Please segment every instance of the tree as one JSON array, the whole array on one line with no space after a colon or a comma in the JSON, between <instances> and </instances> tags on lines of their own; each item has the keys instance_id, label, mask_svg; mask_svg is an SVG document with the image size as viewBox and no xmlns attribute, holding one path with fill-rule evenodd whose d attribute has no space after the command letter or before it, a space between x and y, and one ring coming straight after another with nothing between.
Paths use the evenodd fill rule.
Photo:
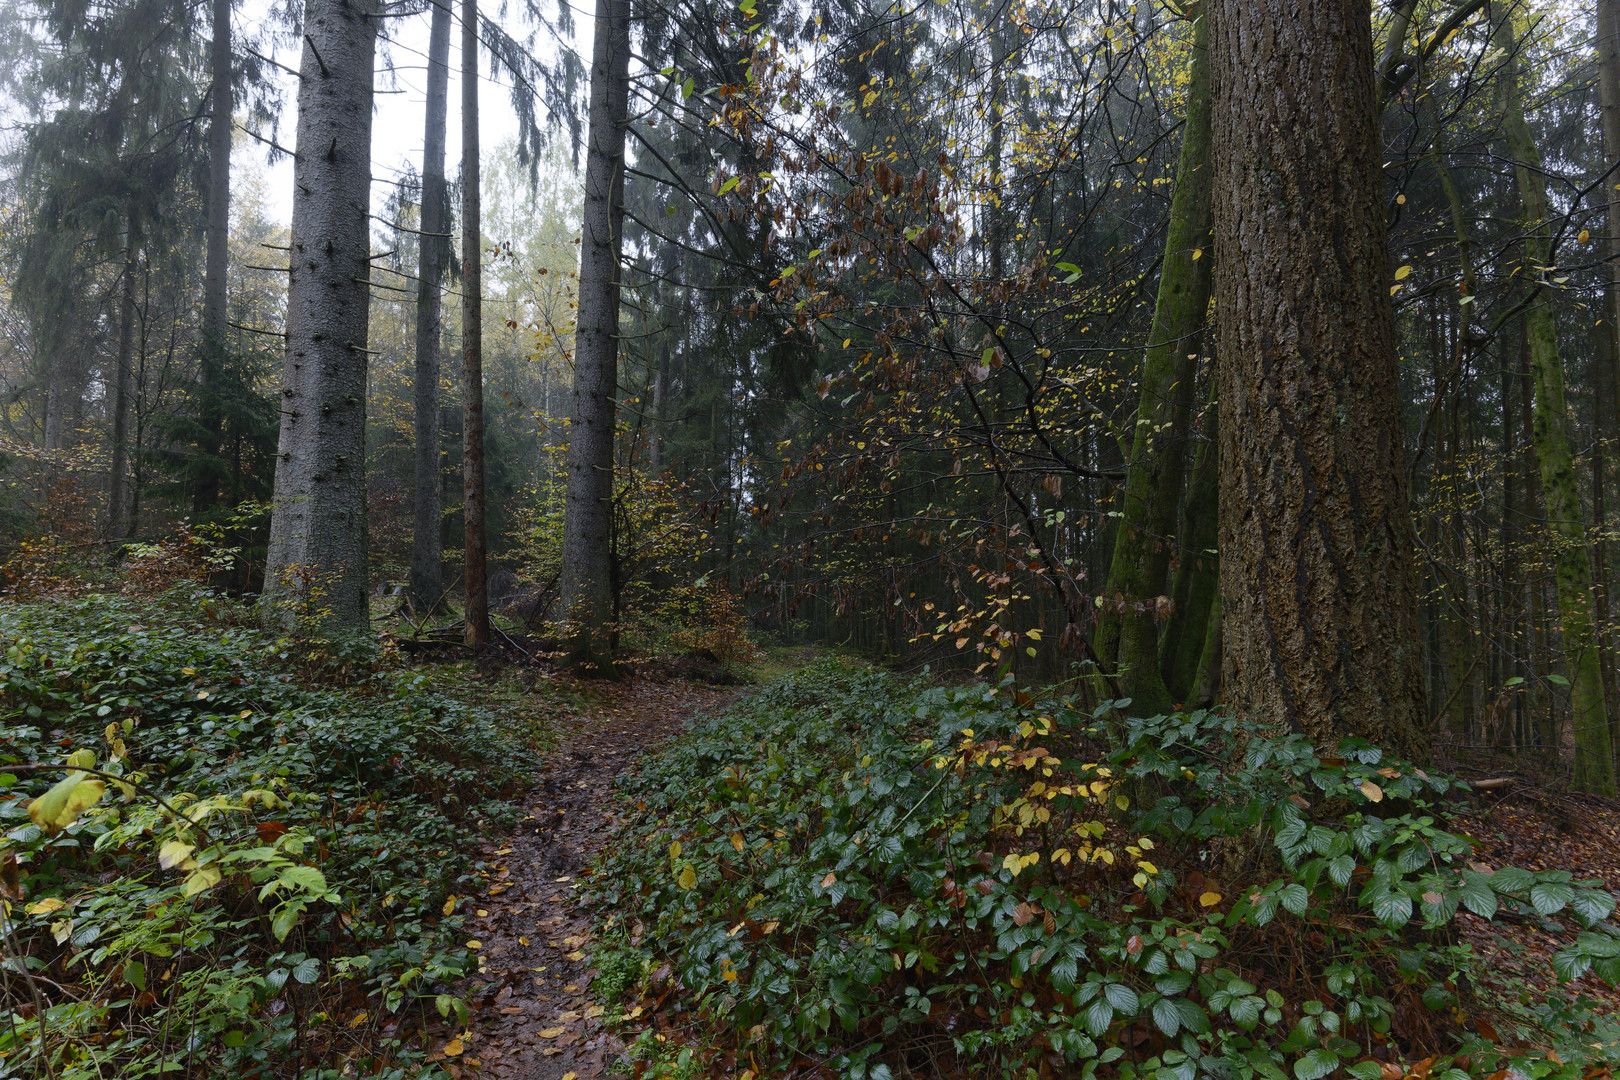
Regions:
<instances>
[{"instance_id":1,"label":"tree","mask_svg":"<svg viewBox=\"0 0 1620 1080\"><path fill-rule=\"evenodd\" d=\"M1524 233L1522 287L1533 293L1524 313L1534 394L1530 436L1534 448L1546 511L1557 544L1554 556L1557 598L1570 690L1574 744L1574 787L1591 794L1612 795L1615 789L1610 730L1592 609L1592 570L1569 436L1564 365L1559 349L1553 308L1537 295L1548 289L1547 274L1551 265L1550 211L1540 154L1529 132L1520 95L1518 51L1512 25L1498 3L1487 5L1495 31L1494 40L1506 59L1499 75L1499 105L1507 155L1513 163Z\"/></svg>"},{"instance_id":2,"label":"tree","mask_svg":"<svg viewBox=\"0 0 1620 1080\"><path fill-rule=\"evenodd\" d=\"M1210 15L1217 353L1220 358L1221 593L1227 698L1238 715L1280 730L1302 731L1323 748L1355 734L1421 760L1427 748L1411 521L1406 492L1397 394L1396 361L1369 11L1354 0L1306 0L1288 5L1212 0Z\"/></svg>"},{"instance_id":3,"label":"tree","mask_svg":"<svg viewBox=\"0 0 1620 1080\"><path fill-rule=\"evenodd\" d=\"M373 65L376 33L375 7L367 0L306 0L298 99L298 118L281 424L264 595L273 618L285 623L303 615L337 631L363 630L368 624L365 447L366 385L370 263L369 203Z\"/></svg>"},{"instance_id":4,"label":"tree","mask_svg":"<svg viewBox=\"0 0 1620 1080\"><path fill-rule=\"evenodd\" d=\"M486 567L484 426L482 350L482 253L478 113L478 27L477 0L464 0L462 26L462 194L463 396L463 441L465 642L478 649L489 642L489 622Z\"/></svg>"},{"instance_id":5,"label":"tree","mask_svg":"<svg viewBox=\"0 0 1620 1080\"><path fill-rule=\"evenodd\" d=\"M441 599L443 590L440 481L441 433L439 397L442 296L441 284L448 246L448 200L445 177L449 50L451 21L450 0L431 0L431 12L419 244L414 379L414 447L413 526L409 595L411 606L422 617L429 615Z\"/></svg>"},{"instance_id":6,"label":"tree","mask_svg":"<svg viewBox=\"0 0 1620 1080\"><path fill-rule=\"evenodd\" d=\"M597 0L591 73L584 209L582 223L579 293L568 453L561 602L569 628L569 662L578 669L606 674L612 670L609 624L612 610L612 574L610 538L617 377L624 176L625 131L628 123L630 30L628 0Z\"/></svg>"},{"instance_id":7,"label":"tree","mask_svg":"<svg viewBox=\"0 0 1620 1080\"><path fill-rule=\"evenodd\" d=\"M231 0L212 0L213 29L210 54L212 80L210 92L211 116L208 143L208 176L206 192L206 258L203 287L199 376L204 385L201 400L209 403L217 398L216 384L223 380L224 354L227 348L227 279L233 103L231 27ZM211 509L219 497L220 477L213 461L218 458L224 419L211 407L199 417L200 453L207 461L195 479L193 511L200 514Z\"/></svg>"}]
</instances>

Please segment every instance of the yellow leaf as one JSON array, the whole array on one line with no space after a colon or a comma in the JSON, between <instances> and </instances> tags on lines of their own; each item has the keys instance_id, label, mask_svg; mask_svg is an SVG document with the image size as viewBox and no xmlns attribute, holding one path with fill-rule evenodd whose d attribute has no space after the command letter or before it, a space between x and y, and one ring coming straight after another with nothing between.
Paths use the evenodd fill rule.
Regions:
<instances>
[{"instance_id":1,"label":"yellow leaf","mask_svg":"<svg viewBox=\"0 0 1620 1080\"><path fill-rule=\"evenodd\" d=\"M369 1013L365 1011L361 1011L354 1016L349 1022L350 1028L357 1028L366 1022L369 1017Z\"/></svg>"},{"instance_id":2,"label":"yellow leaf","mask_svg":"<svg viewBox=\"0 0 1620 1080\"><path fill-rule=\"evenodd\" d=\"M567 1028L559 1026L540 1030L538 1034L542 1038L549 1039L553 1039L563 1034Z\"/></svg>"},{"instance_id":3,"label":"yellow leaf","mask_svg":"<svg viewBox=\"0 0 1620 1080\"><path fill-rule=\"evenodd\" d=\"M1202 249L1196 247L1192 252L1191 257L1193 261L1197 261L1202 256Z\"/></svg>"},{"instance_id":4,"label":"yellow leaf","mask_svg":"<svg viewBox=\"0 0 1620 1080\"><path fill-rule=\"evenodd\" d=\"M464 1048L461 1040L456 1038L447 1043L443 1048L443 1053L449 1057L455 1057L463 1054Z\"/></svg>"},{"instance_id":5,"label":"yellow leaf","mask_svg":"<svg viewBox=\"0 0 1620 1080\"><path fill-rule=\"evenodd\" d=\"M525 936L520 935L518 939L521 945L526 946L530 945L529 939Z\"/></svg>"},{"instance_id":6,"label":"yellow leaf","mask_svg":"<svg viewBox=\"0 0 1620 1080\"><path fill-rule=\"evenodd\" d=\"M1590 232L1586 229L1582 229L1578 235L1578 242L1585 243L1589 241L1590 237Z\"/></svg>"},{"instance_id":7,"label":"yellow leaf","mask_svg":"<svg viewBox=\"0 0 1620 1080\"><path fill-rule=\"evenodd\" d=\"M1128 809L1130 801L1128 796L1122 794L1116 797L1115 804L1119 810L1123 811Z\"/></svg>"},{"instance_id":8,"label":"yellow leaf","mask_svg":"<svg viewBox=\"0 0 1620 1080\"><path fill-rule=\"evenodd\" d=\"M1380 802L1384 796L1381 788L1370 780L1365 780L1360 786L1361 793L1371 802Z\"/></svg>"},{"instance_id":9,"label":"yellow leaf","mask_svg":"<svg viewBox=\"0 0 1620 1080\"><path fill-rule=\"evenodd\" d=\"M1398 194L1396 198L1397 205L1404 205L1406 201L1406 196L1403 194Z\"/></svg>"},{"instance_id":10,"label":"yellow leaf","mask_svg":"<svg viewBox=\"0 0 1620 1080\"><path fill-rule=\"evenodd\" d=\"M482 918L488 917L489 913L486 909L476 909L476 913L477 917Z\"/></svg>"},{"instance_id":11,"label":"yellow leaf","mask_svg":"<svg viewBox=\"0 0 1620 1080\"><path fill-rule=\"evenodd\" d=\"M739 832L733 832L730 837L731 844L738 853L744 852L745 847L745 840Z\"/></svg>"},{"instance_id":12,"label":"yellow leaf","mask_svg":"<svg viewBox=\"0 0 1620 1080\"><path fill-rule=\"evenodd\" d=\"M582 960L585 954L581 951L577 950L576 951L566 954L566 958L576 962Z\"/></svg>"},{"instance_id":13,"label":"yellow leaf","mask_svg":"<svg viewBox=\"0 0 1620 1080\"><path fill-rule=\"evenodd\" d=\"M1199 898L1200 904L1205 907L1213 907L1220 903L1222 898L1221 894L1211 891L1205 891Z\"/></svg>"},{"instance_id":14,"label":"yellow leaf","mask_svg":"<svg viewBox=\"0 0 1620 1080\"><path fill-rule=\"evenodd\" d=\"M1395 281L1402 281L1412 273L1412 266L1409 264L1399 267L1394 274Z\"/></svg>"},{"instance_id":15,"label":"yellow leaf","mask_svg":"<svg viewBox=\"0 0 1620 1080\"><path fill-rule=\"evenodd\" d=\"M217 885L221 879L221 872L215 864L195 869L187 878L183 886L182 892L183 896L188 898L199 894Z\"/></svg>"},{"instance_id":16,"label":"yellow leaf","mask_svg":"<svg viewBox=\"0 0 1620 1080\"><path fill-rule=\"evenodd\" d=\"M673 841L669 847L669 856L672 860L680 857L682 847L679 841Z\"/></svg>"},{"instance_id":17,"label":"yellow leaf","mask_svg":"<svg viewBox=\"0 0 1620 1080\"><path fill-rule=\"evenodd\" d=\"M442 908L443 916L450 916L454 911L456 906L457 900L456 896L450 895L446 900Z\"/></svg>"},{"instance_id":18,"label":"yellow leaf","mask_svg":"<svg viewBox=\"0 0 1620 1080\"><path fill-rule=\"evenodd\" d=\"M55 897L46 897L26 907L26 912L33 915L50 914L67 906L65 902Z\"/></svg>"},{"instance_id":19,"label":"yellow leaf","mask_svg":"<svg viewBox=\"0 0 1620 1080\"><path fill-rule=\"evenodd\" d=\"M171 869L183 863L194 851L194 846L178 840L171 840L166 842L161 846L159 859L160 869Z\"/></svg>"},{"instance_id":20,"label":"yellow leaf","mask_svg":"<svg viewBox=\"0 0 1620 1080\"><path fill-rule=\"evenodd\" d=\"M569 1071L562 1076L561 1080L577 1080L578 1076L577 1072L573 1071Z\"/></svg>"},{"instance_id":21,"label":"yellow leaf","mask_svg":"<svg viewBox=\"0 0 1620 1080\"><path fill-rule=\"evenodd\" d=\"M481 949L482 945L481 941L477 939L471 939L466 942L466 948L474 951Z\"/></svg>"},{"instance_id":22,"label":"yellow leaf","mask_svg":"<svg viewBox=\"0 0 1620 1080\"><path fill-rule=\"evenodd\" d=\"M684 890L690 891L695 887L697 880L694 868L689 864L684 866L677 879L678 886Z\"/></svg>"},{"instance_id":23,"label":"yellow leaf","mask_svg":"<svg viewBox=\"0 0 1620 1080\"><path fill-rule=\"evenodd\" d=\"M593 1019L603 1014L605 1010L603 1006L599 1005L590 1005L585 1008L583 1016L587 1019Z\"/></svg>"}]
</instances>

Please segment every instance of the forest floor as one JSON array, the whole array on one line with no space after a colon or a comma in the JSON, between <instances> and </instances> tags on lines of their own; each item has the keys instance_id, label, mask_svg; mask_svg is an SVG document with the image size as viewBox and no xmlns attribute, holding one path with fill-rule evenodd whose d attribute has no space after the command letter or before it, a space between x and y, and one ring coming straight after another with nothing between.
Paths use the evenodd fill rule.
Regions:
<instances>
[{"instance_id":1,"label":"forest floor","mask_svg":"<svg viewBox=\"0 0 1620 1080\"><path fill-rule=\"evenodd\" d=\"M561 722L559 746L539 768L516 833L487 851L496 868L484 893L459 899L480 958L480 974L463 989L473 1013L467 1030L444 1040L437 1053L453 1076L530 1080L590 1080L603 1076L624 1051L624 1042L602 1025L603 1006L592 999L588 953L601 914L582 909L573 899L580 873L620 825L620 806L613 794L614 779L644 752L677 733L688 716L730 702L747 688L712 686L639 674L621 684L597 684L578 697L585 706Z\"/></svg>"}]
</instances>

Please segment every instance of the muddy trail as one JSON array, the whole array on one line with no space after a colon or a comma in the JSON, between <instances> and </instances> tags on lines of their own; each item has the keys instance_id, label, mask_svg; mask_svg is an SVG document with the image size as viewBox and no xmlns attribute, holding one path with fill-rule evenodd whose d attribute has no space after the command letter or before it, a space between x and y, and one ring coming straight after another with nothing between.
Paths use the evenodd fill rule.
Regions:
<instances>
[{"instance_id":1,"label":"muddy trail","mask_svg":"<svg viewBox=\"0 0 1620 1080\"><path fill-rule=\"evenodd\" d=\"M615 777L651 748L678 732L687 717L733 700L739 689L639 679L598 691L607 704L564 722L562 743L540 767L515 834L486 852L494 868L484 893L457 899L480 958L480 973L460 989L473 1012L465 1033L449 1032L436 1055L456 1078L484 1077L517 1080L590 1080L602 1076L623 1051L622 1041L601 1025L602 1006L592 998L588 951L595 927L592 915L574 903L580 875L595 852L622 824L612 790Z\"/></svg>"}]
</instances>

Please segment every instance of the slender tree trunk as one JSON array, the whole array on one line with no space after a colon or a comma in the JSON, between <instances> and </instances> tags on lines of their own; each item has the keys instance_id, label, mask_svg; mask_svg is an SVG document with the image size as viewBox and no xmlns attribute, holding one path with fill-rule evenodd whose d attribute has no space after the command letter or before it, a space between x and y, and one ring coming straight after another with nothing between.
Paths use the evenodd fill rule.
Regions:
<instances>
[{"instance_id":1,"label":"slender tree trunk","mask_svg":"<svg viewBox=\"0 0 1620 1080\"><path fill-rule=\"evenodd\" d=\"M285 625L312 625L335 631L363 631L368 627L365 426L369 284L370 154L376 21L372 0L306 0L299 94L285 356L281 390L281 424L264 592L274 618Z\"/></svg>"},{"instance_id":2,"label":"slender tree trunk","mask_svg":"<svg viewBox=\"0 0 1620 1080\"><path fill-rule=\"evenodd\" d=\"M1193 701L1212 619L1218 621L1218 522L1219 518L1218 405L1213 394L1204 422L1207 430L1182 511L1181 558L1175 581L1174 599L1176 608L1162 648L1161 672L1168 690L1177 702ZM1219 667L1218 652L1214 662Z\"/></svg>"},{"instance_id":3,"label":"slender tree trunk","mask_svg":"<svg viewBox=\"0 0 1620 1080\"><path fill-rule=\"evenodd\" d=\"M128 452L129 400L136 306L135 279L138 269L135 222L132 213L126 247L121 294L119 332L111 407L111 453L106 537L110 540L122 538L126 532Z\"/></svg>"},{"instance_id":4,"label":"slender tree trunk","mask_svg":"<svg viewBox=\"0 0 1620 1080\"><path fill-rule=\"evenodd\" d=\"M1601 124L1605 166L1612 169L1620 159L1620 0L1597 0L1598 57L1601 109ZM1607 192L1606 223L1612 280L1607 293L1607 332L1615 346L1603 360L1609 369L1604 380L1608 408L1597 411L1594 435L1600 447L1613 438L1617 431L1615 363L1620 362L1620 193L1615 186L1620 180L1613 172L1604 186ZM1606 633L1609 613L1607 541L1600 536L1597 542L1602 579L1600 601L1600 635ZM1613 667L1613 643L1601 638L1600 659L1606 679L1605 688L1612 708L1620 703ZM1611 746L1620 754L1620 732L1614 731L1615 716L1611 715ZM1606 530L1605 515L1594 508L1598 530Z\"/></svg>"},{"instance_id":5,"label":"slender tree trunk","mask_svg":"<svg viewBox=\"0 0 1620 1080\"><path fill-rule=\"evenodd\" d=\"M231 0L212 0L213 36L211 46L211 119L209 137L209 178L206 196L206 243L199 374L202 406L198 419L201 431L199 452L207 459L196 478L193 493L193 512L201 515L217 504L220 492L219 452L223 429L221 402L224 357L227 349L227 278L233 102L231 23Z\"/></svg>"},{"instance_id":6,"label":"slender tree trunk","mask_svg":"<svg viewBox=\"0 0 1620 1080\"><path fill-rule=\"evenodd\" d=\"M1563 363L1558 348L1553 310L1546 296L1537 298L1526 313L1534 396L1531 432L1549 524L1560 541L1555 559L1556 588L1570 688L1575 757L1573 783L1579 791L1611 796L1615 790L1609 723L1592 610L1592 575L1588 544L1568 436ZM1544 279L1550 259L1549 210L1540 157L1524 117L1514 34L1501 5L1489 4L1497 46L1512 58L1499 76L1502 127L1509 157L1514 163L1524 231L1524 267L1519 279L1532 288Z\"/></svg>"},{"instance_id":7,"label":"slender tree trunk","mask_svg":"<svg viewBox=\"0 0 1620 1080\"><path fill-rule=\"evenodd\" d=\"M463 359L463 464L465 587L465 643L478 649L487 644L490 635L486 565L483 395L481 312L482 289L478 82L477 0L463 0L462 33L462 163Z\"/></svg>"},{"instance_id":8,"label":"slender tree trunk","mask_svg":"<svg viewBox=\"0 0 1620 1080\"><path fill-rule=\"evenodd\" d=\"M411 606L420 618L428 617L443 596L442 504L440 500L442 439L439 405L442 298L441 284L448 244L448 200L445 177L449 53L452 15L448 0L433 0L428 61L427 99L425 120L421 223L417 293L414 383L414 454L413 531L409 594Z\"/></svg>"},{"instance_id":9,"label":"slender tree trunk","mask_svg":"<svg viewBox=\"0 0 1620 1080\"><path fill-rule=\"evenodd\" d=\"M606 675L612 671L608 626L612 606L610 534L617 369L625 130L628 122L629 0L598 0L591 77L585 203L583 211L574 376L567 468L562 586L563 613L569 625L569 663L579 669Z\"/></svg>"},{"instance_id":10,"label":"slender tree trunk","mask_svg":"<svg viewBox=\"0 0 1620 1080\"><path fill-rule=\"evenodd\" d=\"M1196 16L1187 109L1154 320L1143 361L1137 417L1109 578L1108 595L1122 598L1121 608L1106 621L1116 622L1118 679L1137 716L1168 712L1175 702L1161 675L1158 600L1166 591L1171 549L1183 484L1197 362L1212 286L1210 259L1204 255L1211 245L1210 91L1208 53L1208 18Z\"/></svg>"},{"instance_id":11,"label":"slender tree trunk","mask_svg":"<svg viewBox=\"0 0 1620 1080\"><path fill-rule=\"evenodd\" d=\"M1323 748L1355 734L1418 760L1428 755L1412 522L1405 487L1392 310L1369 11L1359 0L1213 0L1210 13L1215 262L1220 367L1221 577L1226 697L1239 715L1274 729L1302 731Z\"/></svg>"}]
</instances>

